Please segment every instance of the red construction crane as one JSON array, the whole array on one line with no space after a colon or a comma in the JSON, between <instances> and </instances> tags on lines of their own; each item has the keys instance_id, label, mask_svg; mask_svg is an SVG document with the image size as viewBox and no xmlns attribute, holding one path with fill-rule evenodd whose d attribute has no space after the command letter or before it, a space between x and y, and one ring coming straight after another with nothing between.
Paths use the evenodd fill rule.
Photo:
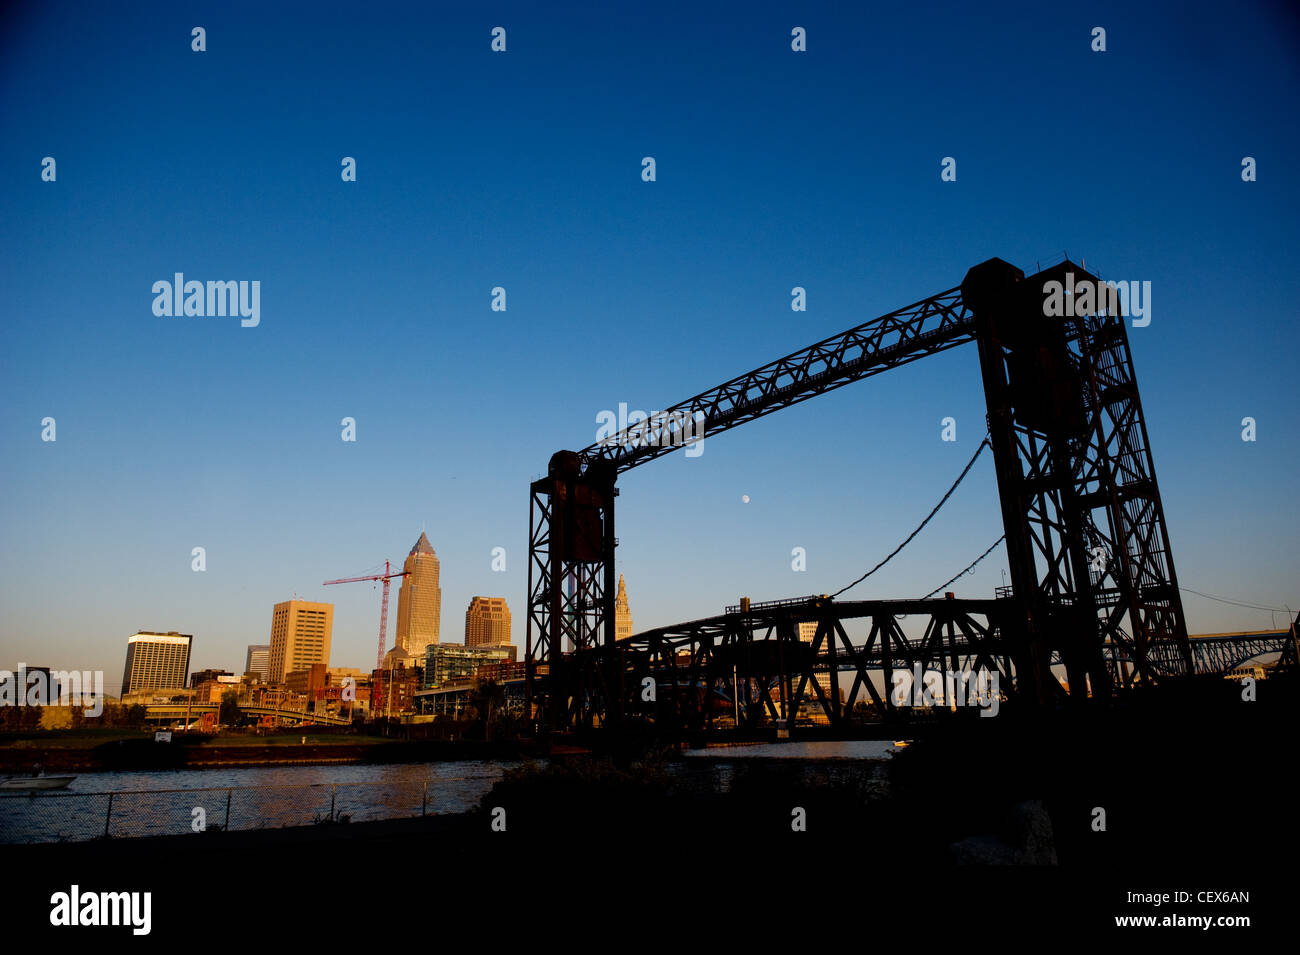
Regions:
<instances>
[{"instance_id":1,"label":"red construction crane","mask_svg":"<svg viewBox=\"0 0 1300 955\"><path fill-rule=\"evenodd\" d=\"M386 645L386 635L390 582L391 578L407 576L411 573L405 570L397 573L391 572L390 563L385 560L385 573L326 581L323 585L331 585L351 582L383 580L380 628L379 630L377 669L382 669Z\"/></svg>"}]
</instances>

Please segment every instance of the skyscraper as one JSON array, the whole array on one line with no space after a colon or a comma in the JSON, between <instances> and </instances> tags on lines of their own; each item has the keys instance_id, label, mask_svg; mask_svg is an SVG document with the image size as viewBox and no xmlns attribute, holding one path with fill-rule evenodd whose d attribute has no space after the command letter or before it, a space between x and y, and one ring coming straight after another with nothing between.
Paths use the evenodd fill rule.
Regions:
<instances>
[{"instance_id":1,"label":"skyscraper","mask_svg":"<svg viewBox=\"0 0 1300 955\"><path fill-rule=\"evenodd\" d=\"M269 683L283 683L288 672L304 669L315 663L329 664L332 630L333 604L294 599L274 605L271 633L269 668Z\"/></svg>"},{"instance_id":2,"label":"skyscraper","mask_svg":"<svg viewBox=\"0 0 1300 955\"><path fill-rule=\"evenodd\" d=\"M255 674L261 682L269 682L270 662L270 644L265 645L248 645L245 674Z\"/></svg>"},{"instance_id":3,"label":"skyscraper","mask_svg":"<svg viewBox=\"0 0 1300 955\"><path fill-rule=\"evenodd\" d=\"M465 647L508 645L511 641L511 614L505 598L476 596L471 600L465 616Z\"/></svg>"},{"instance_id":4,"label":"skyscraper","mask_svg":"<svg viewBox=\"0 0 1300 955\"><path fill-rule=\"evenodd\" d=\"M404 577L399 591L396 636L396 644L418 660L423 660L428 645L439 643L441 599L441 590L439 584L439 561L426 535L423 531L418 540L409 553L402 568L409 573Z\"/></svg>"},{"instance_id":5,"label":"skyscraper","mask_svg":"<svg viewBox=\"0 0 1300 955\"><path fill-rule=\"evenodd\" d=\"M148 689L180 689L186 687L193 636L172 631L167 633L139 632L129 638L121 694Z\"/></svg>"},{"instance_id":6,"label":"skyscraper","mask_svg":"<svg viewBox=\"0 0 1300 955\"><path fill-rule=\"evenodd\" d=\"M623 575L620 572L615 611L615 636L617 640L625 639L633 635L633 622L630 611Z\"/></svg>"}]
</instances>

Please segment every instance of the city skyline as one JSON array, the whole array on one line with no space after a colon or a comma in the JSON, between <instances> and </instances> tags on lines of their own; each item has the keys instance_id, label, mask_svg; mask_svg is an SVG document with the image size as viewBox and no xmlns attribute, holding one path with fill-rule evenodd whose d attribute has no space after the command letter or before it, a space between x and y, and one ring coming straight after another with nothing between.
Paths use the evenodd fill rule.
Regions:
<instances>
[{"instance_id":1,"label":"city skyline","mask_svg":"<svg viewBox=\"0 0 1300 955\"><path fill-rule=\"evenodd\" d=\"M1129 335L1190 630L1203 633L1283 627L1286 615L1209 601L1192 590L1274 609L1293 603L1300 530L1292 499L1300 436L1297 384L1285 360L1294 330L1299 190L1292 175L1296 65L1291 21L1265 15L1242 22L1208 4L1178 14L1108 7L1109 52L1090 51L1087 24L1067 10L1036 11L979 34L977 12L916 10L810 12L807 54L791 55L789 10L755 9L739 22L657 22L617 9L599 18L506 5L512 48L493 59L483 18L465 11L412 11L405 37L367 16L305 49L292 11L209 15L209 51L190 52L186 24L147 5L77 14L100 44L70 44L58 16L25 12L23 40L0 56L0 199L6 220L43 241L14 243L0 268L10 319L0 382L6 504L0 511L0 654L61 668L119 670L122 639L143 624L195 634L193 666L235 669L247 644L266 640L265 609L291 594L335 604L335 660L365 667L374 653L379 587L322 588L319 583L400 556L413 526L433 527L449 606L500 593L518 610L511 641L523 651L527 596L526 486L558 449L587 447L611 408L662 408L825 336L958 284L969 267L996 254L1029 271L1067 251L1106 278L1152 281L1151 322ZM714 614L743 595L759 600L837 591L901 542L950 484L984 433L977 355L965 347L705 441L698 458L679 452L620 479L618 567L632 578L641 630ZM848 598L919 596L960 571L1002 532L992 470L986 457L918 540ZM260 281L260 321L155 315L153 283L185 277ZM1130 125L1123 161L1101 160L1066 101ZM999 551L950 588L965 596L990 596L1006 564ZM67 576L68 540L77 540L94 573ZM158 116L203 116L158 136ZM321 75L342 90L321 114ZM57 182L40 181L43 156L59 159ZM262 111L265 88L276 88L283 111ZM339 180L344 156L357 158L356 182ZM642 157L657 158L658 180L641 180ZM807 289L807 312L791 311L793 287ZM1259 160L1257 181L1240 177L1245 156ZM57 441L40 440L45 417L57 420ZM1242 441L1243 418L1259 422L1256 441ZM940 180L946 156L956 157L957 180ZM492 310L495 287L509 293L506 311ZM247 119L243 136L213 137ZM1222 69L1199 69L1207 50Z\"/></svg>"},{"instance_id":2,"label":"city skyline","mask_svg":"<svg viewBox=\"0 0 1300 955\"><path fill-rule=\"evenodd\" d=\"M266 672L265 682L283 682L283 677L297 668L290 665L292 659L285 649L286 633L292 629L294 619L304 612L321 616L324 638L321 650L324 660L305 660L303 667L318 662L331 665L330 655L333 636L333 603L326 601L308 601L295 594L290 600L277 602L272 608L272 622L267 638L271 642L244 645L244 666L227 671L241 675L262 670ZM461 646L474 646L467 641L470 615L490 614L494 617L489 629L496 634L504 620L504 628L510 637L512 617L506 598L474 595L466 612L467 635ZM143 636L178 637L178 631L139 630L128 639L127 672L131 670L131 649L137 639ZM408 565L419 556L428 555L438 560L424 531L407 556ZM221 662L211 662L201 666L191 661L186 666L186 686L191 676L209 669L220 669L226 665ZM194 634L179 634L185 641L187 662L194 645ZM279 680L271 679L274 658L279 661L282 672ZM111 695L117 695L118 685L109 677L104 684ZM411 660L423 661L425 653L422 649L419 654L411 653ZM388 646L388 653L402 645L395 638ZM397 623L389 623L389 630L395 634ZM513 639L507 639L506 644L514 645ZM439 641L430 641L427 645L436 645ZM437 580L437 566L432 579ZM494 646L500 643L483 643Z\"/></svg>"}]
</instances>

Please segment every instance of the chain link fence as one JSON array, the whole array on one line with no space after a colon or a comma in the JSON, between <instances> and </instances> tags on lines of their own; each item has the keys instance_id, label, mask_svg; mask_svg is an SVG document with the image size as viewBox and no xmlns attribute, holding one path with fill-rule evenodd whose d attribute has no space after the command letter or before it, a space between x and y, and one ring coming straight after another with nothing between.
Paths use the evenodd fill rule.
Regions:
<instances>
[{"instance_id":1,"label":"chain link fence","mask_svg":"<svg viewBox=\"0 0 1300 955\"><path fill-rule=\"evenodd\" d=\"M0 794L0 844L83 841L99 838L129 838L217 830L250 830L415 817L469 811L502 775L498 772L479 775L408 781L387 781L85 793Z\"/></svg>"}]
</instances>

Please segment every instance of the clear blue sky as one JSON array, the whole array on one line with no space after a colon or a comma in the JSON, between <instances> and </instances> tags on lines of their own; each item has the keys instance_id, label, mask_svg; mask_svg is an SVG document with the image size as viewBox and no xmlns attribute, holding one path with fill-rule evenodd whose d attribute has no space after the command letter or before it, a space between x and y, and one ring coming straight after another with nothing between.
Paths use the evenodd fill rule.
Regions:
<instances>
[{"instance_id":1,"label":"clear blue sky","mask_svg":"<svg viewBox=\"0 0 1300 955\"><path fill-rule=\"evenodd\" d=\"M380 597L368 585L320 586L406 554L424 525L442 562L444 639L462 640L464 608L473 594L505 595L524 643L528 484L556 449L590 444L601 409L658 409L851 325L958 284L969 267L995 254L1029 270L1064 251L1110 278L1152 282L1152 324L1130 334L1180 579L1185 586L1271 607L1300 604L1296 363L1300 29L1289 5L973 4L495 4L485 13L468 4L12 4L0 21L0 447L0 662L104 670L115 689L130 632L144 628L195 633L194 667L242 668L245 644L268 640L272 604L295 594L336 603L333 665L371 665ZM638 630L714 613L743 594L762 599L838 590L894 547L942 495L984 434L977 355L968 345L708 440L698 460L675 454L621 479L618 552ZM961 569L1002 532L987 455L922 536L852 596L919 596ZM151 284L181 271L189 278L260 280L262 322L153 316ZM1267 627L1271 615L1186 596L1192 632ZM987 596L1001 580L1001 550L955 587L962 596ZM958 419L958 443L940 442L940 418ZM490 52L490 29L507 28L507 53ZM807 28L808 52L790 51L791 27ZM358 182L340 181L341 157L357 158ZM1240 180L1241 157L1257 158L1258 182ZM943 156L957 158L957 182L939 181ZM807 288L808 312L790 311L794 285ZM642 156L657 158L657 182L640 180ZM342 417L357 419L357 443L340 441ZM1242 417L1258 419L1258 441L1241 441ZM192 547L206 547L207 572L190 571ZM207 28L207 52L190 51L194 25ZM41 182L42 157L57 159L57 182ZM807 548L807 573L791 572L794 546ZM1107 52L1090 50L1092 27L1107 29ZM490 571L495 546L507 548L507 573ZM43 417L57 419L57 442L40 441ZM507 312L488 307L496 285L507 288Z\"/></svg>"}]
</instances>

